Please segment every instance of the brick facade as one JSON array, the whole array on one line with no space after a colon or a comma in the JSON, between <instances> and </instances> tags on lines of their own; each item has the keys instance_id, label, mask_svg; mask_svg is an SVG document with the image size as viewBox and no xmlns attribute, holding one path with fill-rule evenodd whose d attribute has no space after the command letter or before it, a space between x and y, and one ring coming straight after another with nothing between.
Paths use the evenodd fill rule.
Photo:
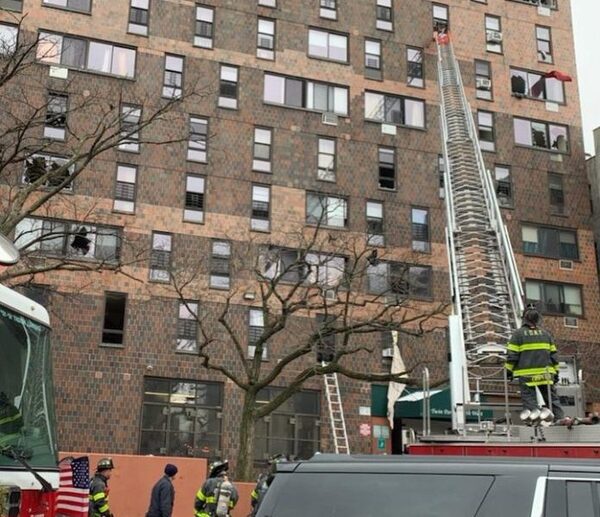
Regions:
<instances>
[{"instance_id":1,"label":"brick facade","mask_svg":"<svg viewBox=\"0 0 600 517\"><path fill-rule=\"evenodd\" d=\"M394 32L375 30L375 0L339 1L337 22L320 18L318 0L277 0L277 9L258 6L256 0L207 0L202 3L215 7L214 50L193 47L195 2L188 0L150 1L149 38L127 34L128 2L93 2L91 15L42 6L40 0L25 0L23 30L34 33L41 29L108 41L138 48L135 81L71 70L67 87L73 99L93 93L136 104L143 98L144 110L160 104L165 52L185 56L184 91L196 83L203 96L184 100L171 115L169 123L155 125L145 137L185 136L190 114L209 118L208 163L185 161L187 141L157 146L143 144L139 154L110 150L94 161L76 182L68 203L54 203L49 213L76 221L79 214L93 211L95 220L121 227L128 240L149 247L152 231L173 233L173 268L198 266L200 274L189 290L189 299L201 299L204 309L217 311L220 295L207 289L211 238L231 239L235 253L258 241L286 246L290 232L304 224L306 190L340 194L348 199L349 234L366 232L365 200L383 201L387 256L414 260L433 267L434 302L449 303L444 227L446 206L439 196L438 156L441 152L436 61L429 1L393 0ZM487 166L510 165L515 208L504 210L522 278L543 279L582 285L584 310L577 329L563 327L563 317L544 318L565 352L579 355L589 384L600 385L596 368L600 301L587 189L569 1L563 0L548 16L522 1L494 1L450 0L450 29L472 108L494 112L496 151L483 153ZM232 383L202 367L199 357L175 352L178 301L170 288L149 281L146 260L127 266L127 277L107 272L89 275L57 271L38 281L57 290L50 303L54 320L54 357L60 449L138 453L144 376L224 382L221 455L234 459L242 396ZM340 118L337 126L323 125L320 113L263 103L263 76L266 71L349 86L349 116ZM414 97L426 101L425 129L397 128L397 135L382 134L380 124L364 121L364 90ZM521 226L523 222L577 229L579 256L571 271L558 269L558 260L529 257L522 254ZM575 79L565 85L566 103L549 112L544 102L513 97L510 92L510 65L538 71L561 70ZM514 145L512 115L569 125L570 152L563 155ZM352 451L371 452L371 438L359 436L359 406L371 406L369 383L341 379L341 385ZM438 331L422 341L407 340L403 352L409 366L427 360L437 381L447 377L445 333ZM127 292L124 347L101 346L104 291ZM308 57L308 27L320 27L348 35L349 63L343 64ZM136 208L134 216L112 211L117 163L138 165ZM204 225L182 222L186 173L198 173L206 179ZM250 232L251 188L252 183L271 185L271 234ZM219 62L239 67L238 110L217 108ZM271 174L251 171L253 132L256 125L273 128ZM411 252L411 210L413 206L429 208L432 251L426 255ZM317 136L333 137L337 143L336 183L317 181ZM275 61L256 59L256 16L276 19ZM377 146L396 148L397 189L389 192L378 188ZM382 41L383 81L364 77L364 37ZM474 58L492 62L493 102L475 99ZM424 48L424 89L406 85L406 46ZM548 199L547 172L563 175L567 210L564 216L552 215ZM503 54L485 51L484 14L502 17ZM48 76L48 66L35 67L28 88L42 99L47 90L63 90L66 83ZM551 27L554 65L536 61L535 25ZM376 352L352 360L375 372L390 368L381 358L379 337L367 336ZM242 335L247 327L247 304L240 295L234 297L233 325ZM321 447L328 451L330 440L325 396L321 397ZM273 346L271 360L294 341L289 333ZM82 129L94 121L74 119L69 122ZM321 390L321 381L313 378L305 388ZM224 355L236 369L233 352L225 349ZM233 278L233 287L243 287L244 278ZM284 385L291 379L286 373L276 384ZM0 21L10 17L0 11Z\"/></svg>"}]
</instances>

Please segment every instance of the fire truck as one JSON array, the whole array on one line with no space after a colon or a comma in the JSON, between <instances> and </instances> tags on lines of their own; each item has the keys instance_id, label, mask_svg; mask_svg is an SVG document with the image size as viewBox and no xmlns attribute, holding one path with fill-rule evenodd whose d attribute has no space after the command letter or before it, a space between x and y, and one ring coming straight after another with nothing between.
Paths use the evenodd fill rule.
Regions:
<instances>
[{"instance_id":1,"label":"fire truck","mask_svg":"<svg viewBox=\"0 0 600 517\"><path fill-rule=\"evenodd\" d=\"M55 437L55 419L51 361L49 316L45 308L32 300L0 284L0 517L51 517L54 513L55 496L59 481L57 462L58 453ZM18 261L19 253L10 241L0 235L0 266L12 265Z\"/></svg>"}]
</instances>

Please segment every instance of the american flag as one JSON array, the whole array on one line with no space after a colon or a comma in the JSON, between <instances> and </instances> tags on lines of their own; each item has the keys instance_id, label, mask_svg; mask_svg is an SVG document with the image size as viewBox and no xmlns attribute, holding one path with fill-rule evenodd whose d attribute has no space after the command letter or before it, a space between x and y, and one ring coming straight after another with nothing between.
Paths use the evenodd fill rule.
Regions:
<instances>
[{"instance_id":1,"label":"american flag","mask_svg":"<svg viewBox=\"0 0 600 517\"><path fill-rule=\"evenodd\" d=\"M78 458L66 458L61 461L59 465L60 476L57 497L56 514L72 517L87 517L89 506L89 458L86 456Z\"/></svg>"}]
</instances>

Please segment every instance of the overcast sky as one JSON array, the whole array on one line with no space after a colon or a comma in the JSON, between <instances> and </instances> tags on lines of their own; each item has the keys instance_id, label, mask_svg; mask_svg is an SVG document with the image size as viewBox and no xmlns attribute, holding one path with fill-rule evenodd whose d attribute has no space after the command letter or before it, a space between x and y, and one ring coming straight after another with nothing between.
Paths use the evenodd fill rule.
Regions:
<instances>
[{"instance_id":1,"label":"overcast sky","mask_svg":"<svg viewBox=\"0 0 600 517\"><path fill-rule=\"evenodd\" d=\"M587 153L594 154L594 147L592 133L593 129L600 126L600 28L598 22L600 18L600 0L570 0L572 8L575 33L575 40L579 86L581 98L581 105L583 120L585 147Z\"/></svg>"}]
</instances>

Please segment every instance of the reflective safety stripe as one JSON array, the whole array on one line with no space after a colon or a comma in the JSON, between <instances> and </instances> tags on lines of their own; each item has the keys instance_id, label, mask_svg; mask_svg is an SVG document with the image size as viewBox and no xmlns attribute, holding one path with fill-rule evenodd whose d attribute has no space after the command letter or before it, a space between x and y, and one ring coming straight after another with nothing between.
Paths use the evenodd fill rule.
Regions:
<instances>
[{"instance_id":1,"label":"reflective safety stripe","mask_svg":"<svg viewBox=\"0 0 600 517\"><path fill-rule=\"evenodd\" d=\"M13 422L22 418L21 414L20 413L16 413L15 415L7 417L0 419L0 425L3 425L8 423Z\"/></svg>"},{"instance_id":2,"label":"reflective safety stripe","mask_svg":"<svg viewBox=\"0 0 600 517\"><path fill-rule=\"evenodd\" d=\"M256 499L258 498L258 494L255 489L251 493L251 497L252 499Z\"/></svg>"},{"instance_id":3,"label":"reflective safety stripe","mask_svg":"<svg viewBox=\"0 0 600 517\"><path fill-rule=\"evenodd\" d=\"M538 342L534 343L529 343L518 345L519 344L509 343L506 348L510 351L519 352L537 350L548 350L552 352L557 350L554 344L547 342Z\"/></svg>"},{"instance_id":4,"label":"reflective safety stripe","mask_svg":"<svg viewBox=\"0 0 600 517\"><path fill-rule=\"evenodd\" d=\"M531 376L542 375L547 374L552 375L557 372L555 366L548 366L546 367L527 368L519 369L514 369L514 376Z\"/></svg>"},{"instance_id":5,"label":"reflective safety stripe","mask_svg":"<svg viewBox=\"0 0 600 517\"><path fill-rule=\"evenodd\" d=\"M541 380L539 381L533 381L525 382L526 385L532 387L536 386L549 385L554 383L550 380Z\"/></svg>"},{"instance_id":6,"label":"reflective safety stripe","mask_svg":"<svg viewBox=\"0 0 600 517\"><path fill-rule=\"evenodd\" d=\"M98 511L101 513L105 513L108 512L109 508L108 504L104 504L104 505L100 507Z\"/></svg>"},{"instance_id":7,"label":"reflective safety stripe","mask_svg":"<svg viewBox=\"0 0 600 517\"><path fill-rule=\"evenodd\" d=\"M106 497L106 494L103 492L99 492L95 494L91 494L90 496L93 501L97 501Z\"/></svg>"},{"instance_id":8,"label":"reflective safety stripe","mask_svg":"<svg viewBox=\"0 0 600 517\"><path fill-rule=\"evenodd\" d=\"M203 493L201 489L197 492L196 497L196 498L200 500L201 501L205 502L206 501L206 497L204 493Z\"/></svg>"},{"instance_id":9,"label":"reflective safety stripe","mask_svg":"<svg viewBox=\"0 0 600 517\"><path fill-rule=\"evenodd\" d=\"M510 371L513 371L514 369L514 365L510 363L505 363L505 368Z\"/></svg>"},{"instance_id":10,"label":"reflective safety stripe","mask_svg":"<svg viewBox=\"0 0 600 517\"><path fill-rule=\"evenodd\" d=\"M207 504L216 503L216 497L214 496L209 496L205 498L205 501Z\"/></svg>"},{"instance_id":11,"label":"reflective safety stripe","mask_svg":"<svg viewBox=\"0 0 600 517\"><path fill-rule=\"evenodd\" d=\"M203 511L199 512L195 512L195 517L210 517L209 514Z\"/></svg>"},{"instance_id":12,"label":"reflective safety stripe","mask_svg":"<svg viewBox=\"0 0 600 517\"><path fill-rule=\"evenodd\" d=\"M520 351L519 344L509 343L507 345L507 350L512 351L518 352Z\"/></svg>"}]
</instances>

